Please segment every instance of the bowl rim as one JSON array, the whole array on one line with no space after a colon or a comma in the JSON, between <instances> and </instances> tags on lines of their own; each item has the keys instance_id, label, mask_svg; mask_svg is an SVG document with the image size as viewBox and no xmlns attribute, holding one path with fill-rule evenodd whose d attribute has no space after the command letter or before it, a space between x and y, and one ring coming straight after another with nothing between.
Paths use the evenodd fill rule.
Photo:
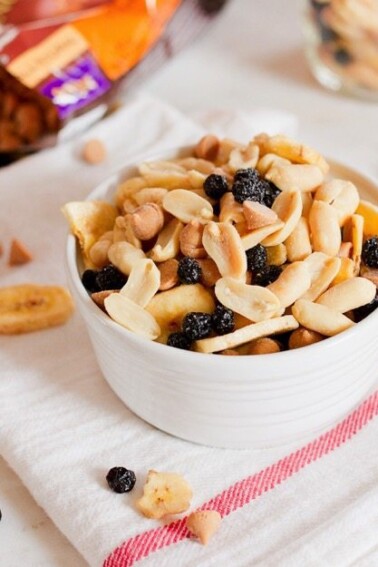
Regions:
<instances>
[{"instance_id":1,"label":"bowl rim","mask_svg":"<svg viewBox=\"0 0 378 567\"><path fill-rule=\"evenodd\" d=\"M246 354L235 356L213 356L219 353L204 353L174 348L155 341L149 340L130 331L114 321L98 306L94 302L82 284L77 263L78 247L76 237L68 232L65 257L67 270L76 293L82 304L99 323L141 347L149 345L152 353L170 355L188 362L195 357L204 360L212 359L222 365L244 365L246 360L260 361L263 359L268 366L270 360L274 364L278 361L292 361L299 356L312 358L319 353L331 350L336 346L349 340L353 341L356 334L364 331L368 333L373 332L378 320L378 309L345 331L321 341L299 349L291 349L275 353L250 355ZM178 157L190 155L193 145L186 145L174 148L151 152L143 152L126 161L123 165L98 184L90 191L85 200L91 200L109 197L108 193L113 189L112 184L121 182L130 176L130 170L136 168L138 163L160 159L173 159ZM378 196L378 186L375 182L359 172L334 160L328 159L331 169L346 173L369 188L369 191Z\"/></svg>"}]
</instances>

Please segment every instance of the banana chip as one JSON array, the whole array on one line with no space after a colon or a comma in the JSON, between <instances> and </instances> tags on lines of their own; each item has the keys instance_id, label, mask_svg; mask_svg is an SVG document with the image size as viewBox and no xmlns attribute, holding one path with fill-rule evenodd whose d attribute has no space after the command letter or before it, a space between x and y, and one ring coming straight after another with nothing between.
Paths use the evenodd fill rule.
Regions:
<instances>
[{"instance_id":1,"label":"banana chip","mask_svg":"<svg viewBox=\"0 0 378 567\"><path fill-rule=\"evenodd\" d=\"M74 308L73 301L69 293L64 287L54 286L44 286L32 284L22 284L0 289L0 334L20 334L39 330L63 324L67 321L73 312Z\"/></svg>"},{"instance_id":2,"label":"banana chip","mask_svg":"<svg viewBox=\"0 0 378 567\"><path fill-rule=\"evenodd\" d=\"M143 490L143 495L137 502L137 506L141 513L148 518L159 519L169 515L185 512L189 508L192 495L192 491L186 480L180 475L176 473L167 473L150 470Z\"/></svg>"},{"instance_id":3,"label":"banana chip","mask_svg":"<svg viewBox=\"0 0 378 567\"><path fill-rule=\"evenodd\" d=\"M83 254L83 258L86 264L91 265L88 254L91 247L104 233L112 229L116 218L118 214L116 208L112 205L104 201L85 201L81 202L70 202L64 205L61 209L69 224L72 233L77 237Z\"/></svg>"}]
</instances>

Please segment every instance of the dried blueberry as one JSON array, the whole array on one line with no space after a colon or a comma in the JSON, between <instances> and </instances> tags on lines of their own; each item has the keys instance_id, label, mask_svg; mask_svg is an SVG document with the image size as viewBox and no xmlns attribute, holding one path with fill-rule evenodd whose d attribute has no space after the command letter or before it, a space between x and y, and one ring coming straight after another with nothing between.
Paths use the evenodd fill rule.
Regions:
<instances>
[{"instance_id":1,"label":"dried blueberry","mask_svg":"<svg viewBox=\"0 0 378 567\"><path fill-rule=\"evenodd\" d=\"M364 242L362 250L362 259L366 266L373 268L378 268L378 236L374 236Z\"/></svg>"},{"instance_id":2,"label":"dried blueberry","mask_svg":"<svg viewBox=\"0 0 378 567\"><path fill-rule=\"evenodd\" d=\"M265 247L260 244L258 244L246 251L247 263L248 270L255 271L266 266L267 262L267 252Z\"/></svg>"},{"instance_id":3,"label":"dried blueberry","mask_svg":"<svg viewBox=\"0 0 378 567\"><path fill-rule=\"evenodd\" d=\"M375 298L369 303L353 310L353 313L355 321L358 322L362 320L369 315L376 309L378 308L378 292L377 290Z\"/></svg>"},{"instance_id":4,"label":"dried blueberry","mask_svg":"<svg viewBox=\"0 0 378 567\"><path fill-rule=\"evenodd\" d=\"M114 290L121 289L125 284L128 278L113 265L108 265L103 268L97 273L96 280L99 290Z\"/></svg>"},{"instance_id":5,"label":"dried blueberry","mask_svg":"<svg viewBox=\"0 0 378 567\"><path fill-rule=\"evenodd\" d=\"M246 200L256 201L263 204L264 192L265 191L264 184L257 170L250 168L239 170L235 173L232 189L232 192L236 201L242 203Z\"/></svg>"},{"instance_id":6,"label":"dried blueberry","mask_svg":"<svg viewBox=\"0 0 378 567\"><path fill-rule=\"evenodd\" d=\"M235 327L234 314L231 309L227 308L220 304L218 304L212 314L212 318L211 320L214 331L219 335L223 335L229 333L233 331Z\"/></svg>"},{"instance_id":7,"label":"dried blueberry","mask_svg":"<svg viewBox=\"0 0 378 567\"><path fill-rule=\"evenodd\" d=\"M189 339L193 340L197 340L208 337L210 334L212 329L211 322L211 315L207 313L199 312L191 312L186 314L183 320L182 325L182 331Z\"/></svg>"},{"instance_id":8,"label":"dried blueberry","mask_svg":"<svg viewBox=\"0 0 378 567\"><path fill-rule=\"evenodd\" d=\"M200 281L202 271L200 265L195 259L189 257L185 257L180 259L177 272L179 280L182 284L194 284Z\"/></svg>"},{"instance_id":9,"label":"dried blueberry","mask_svg":"<svg viewBox=\"0 0 378 567\"><path fill-rule=\"evenodd\" d=\"M338 48L334 53L334 59L341 65L348 65L353 59L353 58L349 51L348 51L344 48Z\"/></svg>"},{"instance_id":10,"label":"dried blueberry","mask_svg":"<svg viewBox=\"0 0 378 567\"><path fill-rule=\"evenodd\" d=\"M167 345L170 346L184 350L190 350L190 349L192 345L192 341L187 335L182 332L174 332L169 335L167 341Z\"/></svg>"},{"instance_id":11,"label":"dried blueberry","mask_svg":"<svg viewBox=\"0 0 378 567\"><path fill-rule=\"evenodd\" d=\"M263 267L258 270L253 272L252 284L261 286L265 287L274 282L278 278L282 271L282 269L280 266L268 265Z\"/></svg>"},{"instance_id":12,"label":"dried blueberry","mask_svg":"<svg viewBox=\"0 0 378 567\"><path fill-rule=\"evenodd\" d=\"M269 181L263 180L264 190L263 200L263 204L268 207L271 208L276 198L281 192L282 191L271 182Z\"/></svg>"},{"instance_id":13,"label":"dried blueberry","mask_svg":"<svg viewBox=\"0 0 378 567\"><path fill-rule=\"evenodd\" d=\"M88 292L93 293L100 291L100 289L98 285L96 280L98 272L94 270L90 269L88 269L84 271L82 275L81 280L85 288Z\"/></svg>"},{"instance_id":14,"label":"dried blueberry","mask_svg":"<svg viewBox=\"0 0 378 567\"><path fill-rule=\"evenodd\" d=\"M226 178L224 176L216 174L211 174L205 179L203 187L205 192L208 197L215 200L219 200L228 190L228 186Z\"/></svg>"},{"instance_id":15,"label":"dried blueberry","mask_svg":"<svg viewBox=\"0 0 378 567\"><path fill-rule=\"evenodd\" d=\"M133 488L136 482L136 477L134 472L123 467L114 467L109 470L106 476L107 483L112 490L117 493L121 493L130 492Z\"/></svg>"}]
</instances>

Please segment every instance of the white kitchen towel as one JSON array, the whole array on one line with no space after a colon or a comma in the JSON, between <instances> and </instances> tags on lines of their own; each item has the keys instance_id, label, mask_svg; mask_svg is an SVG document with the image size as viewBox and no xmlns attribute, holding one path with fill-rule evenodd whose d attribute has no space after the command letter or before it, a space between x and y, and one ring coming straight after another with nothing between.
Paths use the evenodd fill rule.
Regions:
<instances>
[{"instance_id":1,"label":"white kitchen towel","mask_svg":"<svg viewBox=\"0 0 378 567\"><path fill-rule=\"evenodd\" d=\"M338 426L308 445L253 451L231 451L204 447L180 440L155 429L132 414L116 397L103 379L93 354L83 322L78 313L64 326L25 335L0 338L0 451L39 503L91 566L124 567L133 565L181 567L216 566L324 566L369 565L368 561L377 556L378 488L377 420L378 394L374 394ZM59 208L67 201L83 199L94 186L135 155L196 141L204 129L169 106L142 95L128 100L124 107L94 127L79 141L52 149L20 161L0 171L0 240L6 249L1 264L1 286L29 282L52 284L65 284L64 252L67 229ZM149 469L173 471L183 474L193 488L192 510L204 506L219 509L224 517L222 528L206 548L189 539L182 519L167 525L143 518L134 507ZM127 495L113 494L106 485L105 476L110 467L122 465L134 469L138 480L135 489ZM284 113L265 111L263 128L258 112L249 116L251 135L261 129L280 132L289 128L292 135L293 120ZM79 159L77 153L84 138L102 138L108 149L108 160L99 166L90 166ZM14 236L25 242L35 255L31 263L16 268L6 266L7 246ZM224 122L220 133L230 136L229 120Z\"/></svg>"}]
</instances>

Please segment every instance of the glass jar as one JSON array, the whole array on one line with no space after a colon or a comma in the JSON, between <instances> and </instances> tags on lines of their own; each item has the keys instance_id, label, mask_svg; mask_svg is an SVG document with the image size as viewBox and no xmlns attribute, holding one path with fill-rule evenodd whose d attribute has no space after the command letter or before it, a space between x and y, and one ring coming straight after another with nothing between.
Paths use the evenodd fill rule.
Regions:
<instances>
[{"instance_id":1,"label":"glass jar","mask_svg":"<svg viewBox=\"0 0 378 567\"><path fill-rule=\"evenodd\" d=\"M304 27L306 43L306 53L311 70L318 81L327 88L374 101L378 101L378 0L305 0L305 23Z\"/></svg>"}]
</instances>

